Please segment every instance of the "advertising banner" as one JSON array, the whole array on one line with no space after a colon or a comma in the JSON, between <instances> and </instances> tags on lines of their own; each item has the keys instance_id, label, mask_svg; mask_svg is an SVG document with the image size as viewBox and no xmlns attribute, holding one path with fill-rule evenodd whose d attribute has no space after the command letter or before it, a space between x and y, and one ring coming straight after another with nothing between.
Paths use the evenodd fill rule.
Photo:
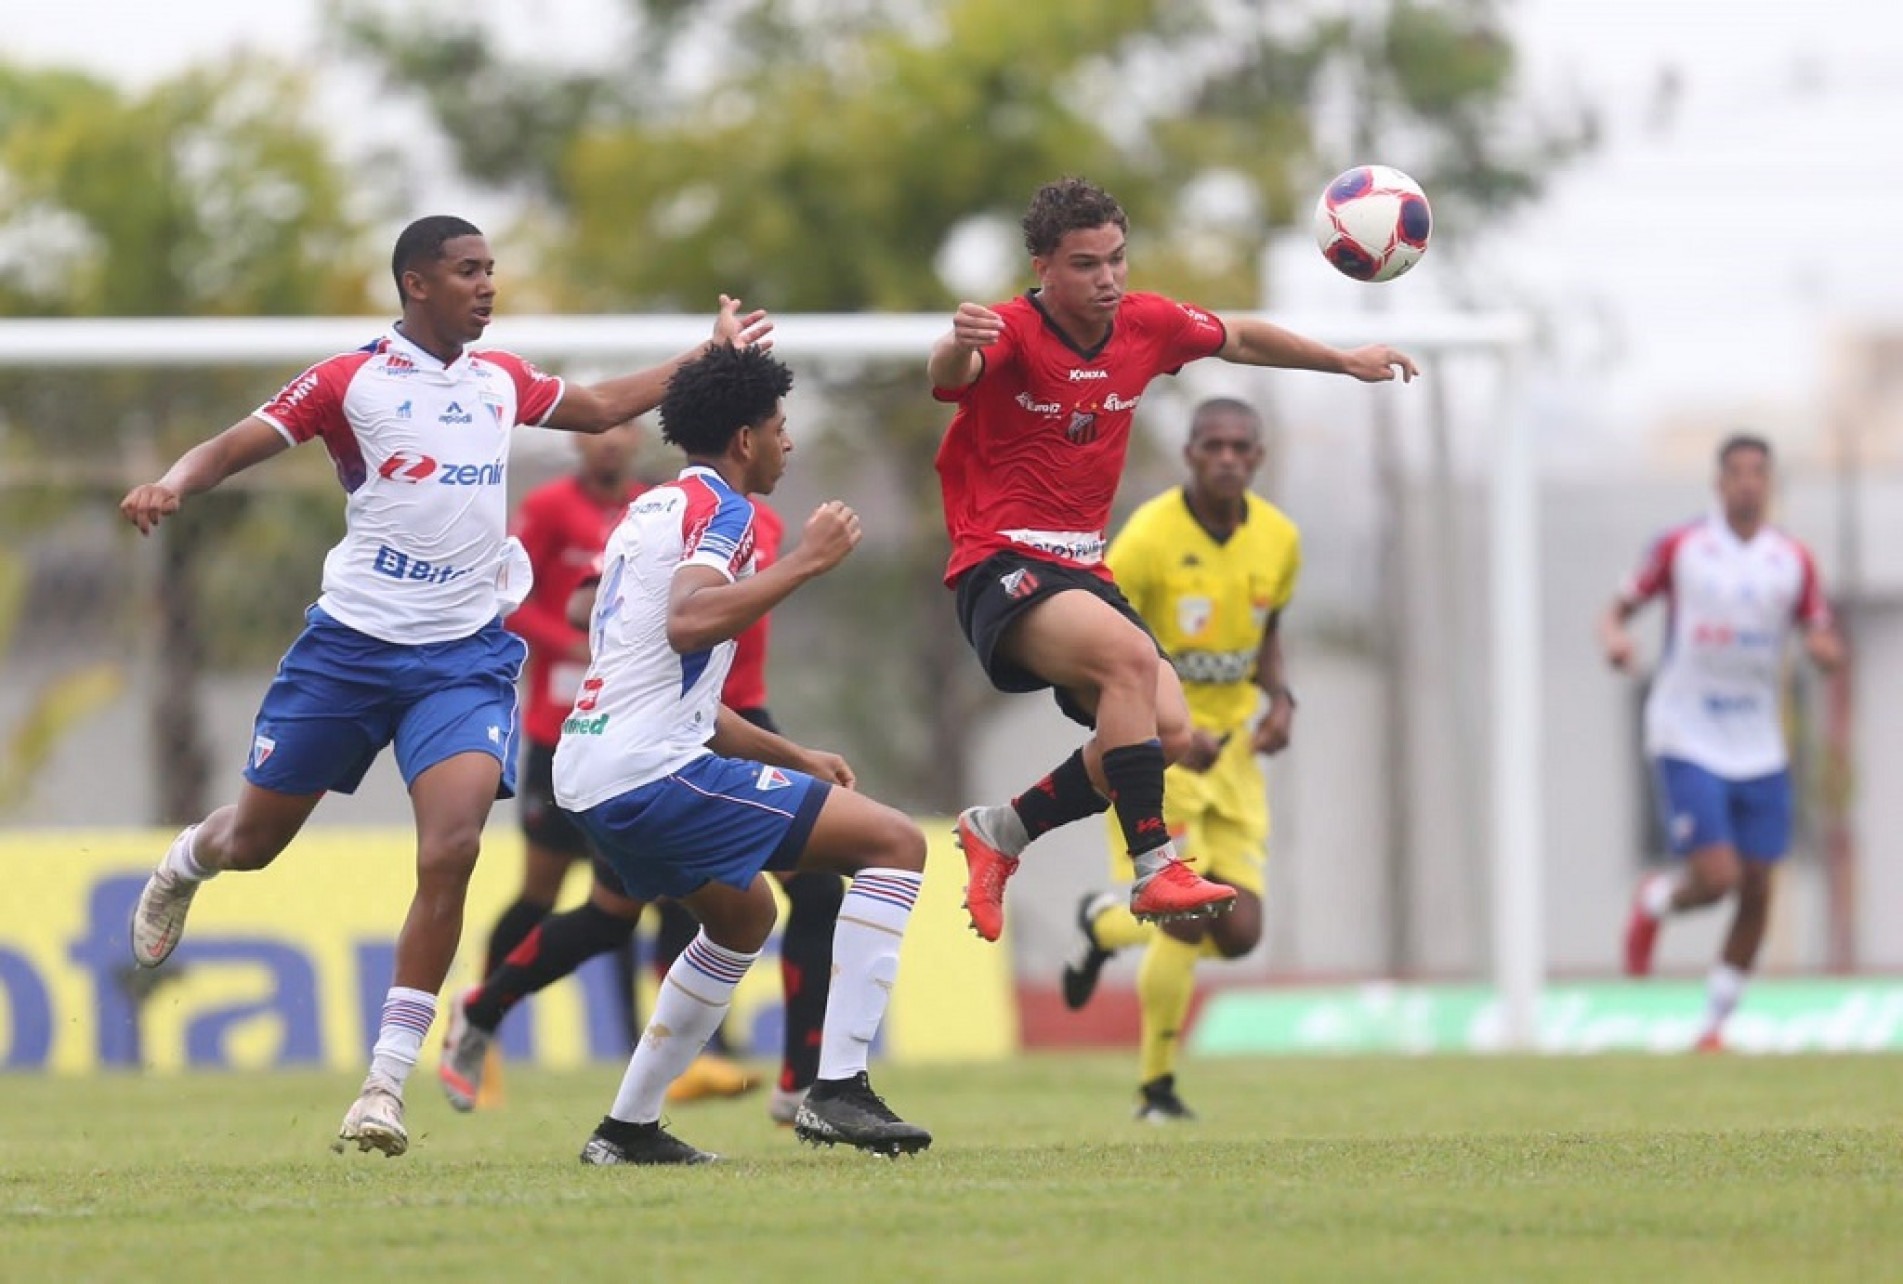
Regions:
<instances>
[{"instance_id":1,"label":"advertising banner","mask_svg":"<svg viewBox=\"0 0 1903 1284\"><path fill-rule=\"evenodd\" d=\"M1191 1051L1210 1055L1489 1052L1501 1048L1501 1016L1491 988L1477 986L1369 984L1351 987L1227 989L1210 996L1188 1041ZM1889 979L1755 981L1725 1028L1725 1042L1733 1051L1770 1053L1903 1051L1903 984ZM1552 985L1545 990L1538 1017L1538 1048L1549 1053L1643 1052L1682 1053L1697 1040L1705 1006L1704 985L1695 981L1642 981Z\"/></svg>"},{"instance_id":2,"label":"advertising banner","mask_svg":"<svg viewBox=\"0 0 1903 1284\"><path fill-rule=\"evenodd\" d=\"M312 827L266 872L222 875L198 896L181 946L163 968L144 972L131 963L127 926L141 887L174 832L50 830L0 833L0 862L9 889L0 905L0 1069L81 1072L105 1069L322 1067L359 1070L372 1043L393 964L394 939L413 892L414 838L409 831ZM933 845L882 1039L882 1055L909 1062L996 1059L1015 1052L1018 1032L1007 949L973 939L960 906L965 870L944 821L926 826ZM555 1067L626 1058L628 1048L611 961L598 959L513 1012L501 1031L509 1060ZM468 899L461 952L444 993L473 982L488 929L519 889L520 834L499 816L489 831ZM781 1013L777 938L742 983L728 1028L743 1053L777 1061ZM642 1012L650 1010L653 983L644 938ZM584 894L586 869L578 864L567 889L570 902ZM443 1022L440 1016L424 1057L433 1064Z\"/></svg>"}]
</instances>

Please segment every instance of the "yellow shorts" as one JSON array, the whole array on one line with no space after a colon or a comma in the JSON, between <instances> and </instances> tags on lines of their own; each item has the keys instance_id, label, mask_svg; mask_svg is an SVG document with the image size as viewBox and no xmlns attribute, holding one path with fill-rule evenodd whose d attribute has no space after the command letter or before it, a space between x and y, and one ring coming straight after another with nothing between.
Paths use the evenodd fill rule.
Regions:
<instances>
[{"instance_id":1,"label":"yellow shorts","mask_svg":"<svg viewBox=\"0 0 1903 1284\"><path fill-rule=\"evenodd\" d=\"M1176 765L1166 770L1164 818L1179 856L1199 874L1262 897L1265 889L1265 869L1270 822L1265 783L1252 748L1248 727L1234 732L1218 760L1207 772L1196 773ZM1112 876L1123 883L1136 877L1114 813L1109 816Z\"/></svg>"}]
</instances>

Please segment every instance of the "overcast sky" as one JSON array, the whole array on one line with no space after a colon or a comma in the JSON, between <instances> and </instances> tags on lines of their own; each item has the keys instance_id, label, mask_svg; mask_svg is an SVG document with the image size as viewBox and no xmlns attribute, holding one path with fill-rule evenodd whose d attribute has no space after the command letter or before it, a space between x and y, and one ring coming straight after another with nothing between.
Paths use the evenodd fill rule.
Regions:
<instances>
[{"instance_id":1,"label":"overcast sky","mask_svg":"<svg viewBox=\"0 0 1903 1284\"><path fill-rule=\"evenodd\" d=\"M1559 318L1565 378L1551 394L1579 426L1620 433L1688 412L1801 406L1816 388L1825 343L1842 324L1903 321L1893 201L1885 180L1903 132L1903 7L1872 0L1518 0L1523 65L1542 90L1572 88L1609 109L1605 150L1555 183L1548 197L1482 246L1476 257L1497 274L1500 293L1529 300ZM7 57L80 65L143 84L187 63L244 47L295 60L315 47L318 0L57 0L0 0ZM601 49L600 26L619 22L614 0L541 0L535 25L542 48ZM1278 273L1279 305L1299 311L1352 309L1366 287L1331 276L1316 260ZM1439 298L1432 253L1419 270L1389 288L1400 313ZM1667 67L1678 77L1676 94L1660 91ZM477 6L508 12L504 0L477 0Z\"/></svg>"}]
</instances>

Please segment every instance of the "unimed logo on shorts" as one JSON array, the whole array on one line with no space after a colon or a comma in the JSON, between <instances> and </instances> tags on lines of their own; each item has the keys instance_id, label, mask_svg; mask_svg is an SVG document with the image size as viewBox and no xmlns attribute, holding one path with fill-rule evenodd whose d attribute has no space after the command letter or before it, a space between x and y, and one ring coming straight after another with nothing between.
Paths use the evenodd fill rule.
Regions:
<instances>
[{"instance_id":1,"label":"unimed logo on shorts","mask_svg":"<svg viewBox=\"0 0 1903 1284\"><path fill-rule=\"evenodd\" d=\"M571 715L562 723L561 730L562 735L597 736L604 734L609 722L610 715L605 712L591 719Z\"/></svg>"}]
</instances>

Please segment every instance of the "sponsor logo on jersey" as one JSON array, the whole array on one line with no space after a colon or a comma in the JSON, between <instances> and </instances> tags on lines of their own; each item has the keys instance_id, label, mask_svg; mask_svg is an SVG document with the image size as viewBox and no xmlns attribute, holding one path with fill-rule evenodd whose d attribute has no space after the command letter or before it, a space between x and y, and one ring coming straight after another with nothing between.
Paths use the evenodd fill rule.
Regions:
<instances>
[{"instance_id":1,"label":"sponsor logo on jersey","mask_svg":"<svg viewBox=\"0 0 1903 1284\"><path fill-rule=\"evenodd\" d=\"M394 580L416 583L445 583L468 573L468 568L460 568L415 557L385 545L379 545L372 557L372 571Z\"/></svg>"},{"instance_id":2,"label":"sponsor logo on jersey","mask_svg":"<svg viewBox=\"0 0 1903 1284\"><path fill-rule=\"evenodd\" d=\"M1129 410L1134 410L1140 402L1140 395L1126 399L1122 398L1117 394L1113 392L1105 397L1101 403L1102 409L1113 412Z\"/></svg>"},{"instance_id":3,"label":"sponsor logo on jersey","mask_svg":"<svg viewBox=\"0 0 1903 1284\"><path fill-rule=\"evenodd\" d=\"M396 414L398 419L404 421L409 421L412 416L413 408L411 400L405 400L396 409Z\"/></svg>"},{"instance_id":4,"label":"sponsor logo on jersey","mask_svg":"<svg viewBox=\"0 0 1903 1284\"><path fill-rule=\"evenodd\" d=\"M1068 377L1071 382L1076 382L1108 379L1108 371L1102 370L1073 368L1068 371Z\"/></svg>"},{"instance_id":5,"label":"sponsor logo on jersey","mask_svg":"<svg viewBox=\"0 0 1903 1284\"><path fill-rule=\"evenodd\" d=\"M250 766L254 768L261 768L274 754L276 746L275 739L267 736L257 735L254 739L254 743Z\"/></svg>"},{"instance_id":6,"label":"sponsor logo on jersey","mask_svg":"<svg viewBox=\"0 0 1903 1284\"><path fill-rule=\"evenodd\" d=\"M473 414L463 410L458 402L452 401L443 413L438 418L438 422L447 425L465 425L474 423Z\"/></svg>"},{"instance_id":7,"label":"sponsor logo on jersey","mask_svg":"<svg viewBox=\"0 0 1903 1284\"><path fill-rule=\"evenodd\" d=\"M413 361L404 354L392 352L386 355L385 370L394 373L414 372L416 368Z\"/></svg>"},{"instance_id":8,"label":"sponsor logo on jersey","mask_svg":"<svg viewBox=\"0 0 1903 1284\"><path fill-rule=\"evenodd\" d=\"M780 768L763 765L756 780L756 790L764 792L788 788L793 782Z\"/></svg>"},{"instance_id":9,"label":"sponsor logo on jersey","mask_svg":"<svg viewBox=\"0 0 1903 1284\"><path fill-rule=\"evenodd\" d=\"M610 714L604 712L593 718L588 718L572 715L563 721L560 734L567 736L600 736L604 734L610 720Z\"/></svg>"},{"instance_id":10,"label":"sponsor logo on jersey","mask_svg":"<svg viewBox=\"0 0 1903 1284\"><path fill-rule=\"evenodd\" d=\"M444 465L432 457L397 450L377 470L383 479L419 483L434 476L438 484L449 486L495 486L503 484L505 477L505 464L499 461L482 464L466 464Z\"/></svg>"},{"instance_id":11,"label":"sponsor logo on jersey","mask_svg":"<svg viewBox=\"0 0 1903 1284\"><path fill-rule=\"evenodd\" d=\"M1048 415L1055 415L1061 413L1062 405L1058 402L1038 402L1027 392L1022 392L1014 399L1022 408L1033 413Z\"/></svg>"},{"instance_id":12,"label":"sponsor logo on jersey","mask_svg":"<svg viewBox=\"0 0 1903 1284\"><path fill-rule=\"evenodd\" d=\"M296 407L319 387L321 381L315 373L306 373L287 387L280 396L279 404L285 409L292 409Z\"/></svg>"},{"instance_id":13,"label":"sponsor logo on jersey","mask_svg":"<svg viewBox=\"0 0 1903 1284\"><path fill-rule=\"evenodd\" d=\"M1193 637L1203 632L1209 625L1213 612L1213 600L1206 596L1185 596L1177 598L1176 609L1178 631L1186 637Z\"/></svg>"}]
</instances>

